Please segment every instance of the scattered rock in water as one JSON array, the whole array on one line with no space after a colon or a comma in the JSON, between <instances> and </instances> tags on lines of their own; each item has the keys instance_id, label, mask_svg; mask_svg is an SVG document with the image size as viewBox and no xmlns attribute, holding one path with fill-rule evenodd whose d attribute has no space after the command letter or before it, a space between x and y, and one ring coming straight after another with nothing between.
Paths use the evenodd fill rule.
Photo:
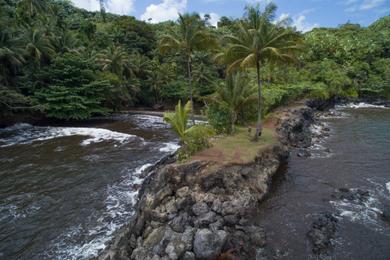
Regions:
<instances>
[{"instance_id":1,"label":"scattered rock in water","mask_svg":"<svg viewBox=\"0 0 390 260\"><path fill-rule=\"evenodd\" d=\"M337 218L330 213L326 212L321 214L319 218L313 222L311 229L308 233L308 237L312 244L312 251L315 255L322 256L329 256L333 248L332 239L336 238L334 237L337 230L337 222L338 222Z\"/></svg>"},{"instance_id":2,"label":"scattered rock in water","mask_svg":"<svg viewBox=\"0 0 390 260\"><path fill-rule=\"evenodd\" d=\"M367 202L370 196L370 195L369 191L365 191L360 189L356 189L340 188L336 193L331 196L339 200L344 200L353 201L361 203Z\"/></svg>"},{"instance_id":3,"label":"scattered rock in water","mask_svg":"<svg viewBox=\"0 0 390 260\"><path fill-rule=\"evenodd\" d=\"M390 223L390 205L385 205L385 207L383 211L382 216L384 220Z\"/></svg>"},{"instance_id":4,"label":"scattered rock in water","mask_svg":"<svg viewBox=\"0 0 390 260\"><path fill-rule=\"evenodd\" d=\"M300 150L297 154L298 157L307 158L311 156L311 153L306 150Z\"/></svg>"}]
</instances>

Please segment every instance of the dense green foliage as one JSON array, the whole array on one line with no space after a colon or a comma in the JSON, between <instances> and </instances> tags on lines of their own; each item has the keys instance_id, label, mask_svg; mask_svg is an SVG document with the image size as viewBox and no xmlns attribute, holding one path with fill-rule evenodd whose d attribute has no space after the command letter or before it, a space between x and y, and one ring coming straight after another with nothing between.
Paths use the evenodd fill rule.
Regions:
<instances>
[{"instance_id":1,"label":"dense green foliage","mask_svg":"<svg viewBox=\"0 0 390 260\"><path fill-rule=\"evenodd\" d=\"M261 84L261 112L263 116L281 104L304 97L327 98L335 96L382 98L390 98L390 16L385 16L366 28L355 24L345 24L335 28L319 28L304 34L298 32L285 21L275 24L273 15L275 7L271 6L261 12L256 8L248 8L243 18L234 20L223 17L216 29L208 23L207 18L194 14L183 14L177 22L150 24L128 16L119 16L107 13L103 17L100 12L90 12L76 8L67 0L0 0L0 117L31 113L59 119L84 119L94 115L103 114L133 106L169 107L179 100L193 99L197 106L207 103L206 110L211 122L219 131L230 132L236 122L256 119L257 106L251 91ZM240 81L225 80L227 70L232 72L238 67L244 69ZM292 64L290 57L297 44L296 39L304 46ZM279 42L269 49L263 41L277 36L282 35ZM261 47L251 54L246 48L256 39ZM245 39L246 31L252 36ZM257 61L260 66L257 71Z\"/></svg>"}]
</instances>

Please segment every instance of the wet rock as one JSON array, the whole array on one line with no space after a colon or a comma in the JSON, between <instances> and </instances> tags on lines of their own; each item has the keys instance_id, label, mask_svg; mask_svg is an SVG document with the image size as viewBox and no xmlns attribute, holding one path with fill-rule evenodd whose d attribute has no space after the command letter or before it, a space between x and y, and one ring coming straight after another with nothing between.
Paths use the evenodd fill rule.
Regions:
<instances>
[{"instance_id":1,"label":"wet rock","mask_svg":"<svg viewBox=\"0 0 390 260\"><path fill-rule=\"evenodd\" d=\"M165 250L165 252L169 257L169 259L176 260L180 258L184 253L186 249L186 245L180 240L174 240L170 241Z\"/></svg>"},{"instance_id":2,"label":"wet rock","mask_svg":"<svg viewBox=\"0 0 390 260\"><path fill-rule=\"evenodd\" d=\"M176 217L170 222L170 226L175 232L179 232L180 233L184 232L186 225L190 222L190 218L187 212L185 212Z\"/></svg>"},{"instance_id":3,"label":"wet rock","mask_svg":"<svg viewBox=\"0 0 390 260\"><path fill-rule=\"evenodd\" d=\"M345 200L358 202L363 203L367 201L369 199L370 195L369 191L362 190L360 189L356 189L340 188L337 193L333 194L332 197L337 199L340 200Z\"/></svg>"},{"instance_id":4,"label":"wet rock","mask_svg":"<svg viewBox=\"0 0 390 260\"><path fill-rule=\"evenodd\" d=\"M307 158L311 156L310 152L309 152L306 150L300 150L297 154L298 157L302 157Z\"/></svg>"},{"instance_id":5,"label":"wet rock","mask_svg":"<svg viewBox=\"0 0 390 260\"><path fill-rule=\"evenodd\" d=\"M133 250L131 257L132 259L137 260L144 260L149 258L150 259L150 257L148 255L148 253L146 249L142 247L140 247Z\"/></svg>"},{"instance_id":6,"label":"wet rock","mask_svg":"<svg viewBox=\"0 0 390 260\"><path fill-rule=\"evenodd\" d=\"M198 227L202 228L206 227L211 223L213 223L216 219L216 213L210 211L198 217L194 222L195 226Z\"/></svg>"},{"instance_id":7,"label":"wet rock","mask_svg":"<svg viewBox=\"0 0 390 260\"><path fill-rule=\"evenodd\" d=\"M390 223L390 205L386 205L383 211L382 216L384 220Z\"/></svg>"},{"instance_id":8,"label":"wet rock","mask_svg":"<svg viewBox=\"0 0 390 260\"><path fill-rule=\"evenodd\" d=\"M227 236L226 232L221 230L214 232L208 229L201 229L196 232L194 242L194 251L196 258L203 259L215 259L221 252L222 248L226 241Z\"/></svg>"},{"instance_id":9,"label":"wet rock","mask_svg":"<svg viewBox=\"0 0 390 260\"><path fill-rule=\"evenodd\" d=\"M185 186L181 188L176 191L176 195L179 197L183 198L189 195L190 191L188 186Z\"/></svg>"},{"instance_id":10,"label":"wet rock","mask_svg":"<svg viewBox=\"0 0 390 260\"><path fill-rule=\"evenodd\" d=\"M227 215L223 217L224 221L225 221L226 225L233 226L234 226L239 223L239 217L236 215Z\"/></svg>"},{"instance_id":11,"label":"wet rock","mask_svg":"<svg viewBox=\"0 0 390 260\"><path fill-rule=\"evenodd\" d=\"M250 226L244 227L245 232L248 234L251 241L256 247L264 247L266 243L266 237L264 229L260 228L261 227L253 226L254 225Z\"/></svg>"},{"instance_id":12,"label":"wet rock","mask_svg":"<svg viewBox=\"0 0 390 260\"><path fill-rule=\"evenodd\" d=\"M195 259L195 254L193 252L187 251L182 258L182 260L195 260L196 258Z\"/></svg>"},{"instance_id":13,"label":"wet rock","mask_svg":"<svg viewBox=\"0 0 390 260\"><path fill-rule=\"evenodd\" d=\"M199 202L197 203L192 206L192 210L194 214L198 216L206 214L208 211L209 213L209 208L206 203L202 202Z\"/></svg>"},{"instance_id":14,"label":"wet rock","mask_svg":"<svg viewBox=\"0 0 390 260\"><path fill-rule=\"evenodd\" d=\"M328 213L322 213L318 219L313 222L311 230L308 233L309 240L312 242L312 250L314 254L322 256L327 255L332 251L333 247L332 243L332 239L334 239L337 229L337 225L338 219L331 214L327 212Z\"/></svg>"}]
</instances>

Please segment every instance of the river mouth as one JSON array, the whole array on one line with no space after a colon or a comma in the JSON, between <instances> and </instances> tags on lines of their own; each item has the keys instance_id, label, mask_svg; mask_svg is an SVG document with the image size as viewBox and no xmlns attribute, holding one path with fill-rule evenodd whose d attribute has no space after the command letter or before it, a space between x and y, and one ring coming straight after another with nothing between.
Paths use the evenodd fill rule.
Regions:
<instances>
[{"instance_id":1,"label":"river mouth","mask_svg":"<svg viewBox=\"0 0 390 260\"><path fill-rule=\"evenodd\" d=\"M267 255L272 259L390 259L390 226L382 216L383 209L390 206L390 109L386 109L369 106L346 106L337 108L321 118L318 125L311 127L315 137L313 145L307 149L293 149L288 163L279 170L270 194L260 206L257 220L258 224L264 227L267 234Z\"/></svg>"},{"instance_id":2,"label":"river mouth","mask_svg":"<svg viewBox=\"0 0 390 260\"><path fill-rule=\"evenodd\" d=\"M178 148L177 139L161 117L142 115L119 115L108 119L101 119L75 125L39 126L20 124L0 130L0 259L83 259L98 255L99 251L105 248L105 243L111 239L114 232L130 220L139 189L145 176L145 170L164 157L172 153Z\"/></svg>"}]
</instances>

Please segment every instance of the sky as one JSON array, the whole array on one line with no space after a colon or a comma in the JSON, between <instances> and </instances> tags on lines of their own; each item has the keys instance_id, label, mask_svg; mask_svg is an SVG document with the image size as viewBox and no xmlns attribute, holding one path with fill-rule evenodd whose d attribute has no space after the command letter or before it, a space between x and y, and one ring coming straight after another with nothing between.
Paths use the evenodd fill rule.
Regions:
<instances>
[{"instance_id":1,"label":"sky","mask_svg":"<svg viewBox=\"0 0 390 260\"><path fill-rule=\"evenodd\" d=\"M272 0L278 6L277 18L281 18L290 17L294 26L299 30L305 32L317 27L336 27L341 24L348 22L357 23L366 26L383 16L390 14L390 0ZM106 10L112 13L135 16L136 18L153 23L169 20L177 20L178 13L191 12L197 12L202 15L206 14L210 14L211 18L210 22L215 26L221 16L225 16L234 18L238 18L242 16L246 5L259 3L262 7L271 0L105 0ZM77 6L92 11L99 10L99 0L70 0Z\"/></svg>"}]
</instances>

